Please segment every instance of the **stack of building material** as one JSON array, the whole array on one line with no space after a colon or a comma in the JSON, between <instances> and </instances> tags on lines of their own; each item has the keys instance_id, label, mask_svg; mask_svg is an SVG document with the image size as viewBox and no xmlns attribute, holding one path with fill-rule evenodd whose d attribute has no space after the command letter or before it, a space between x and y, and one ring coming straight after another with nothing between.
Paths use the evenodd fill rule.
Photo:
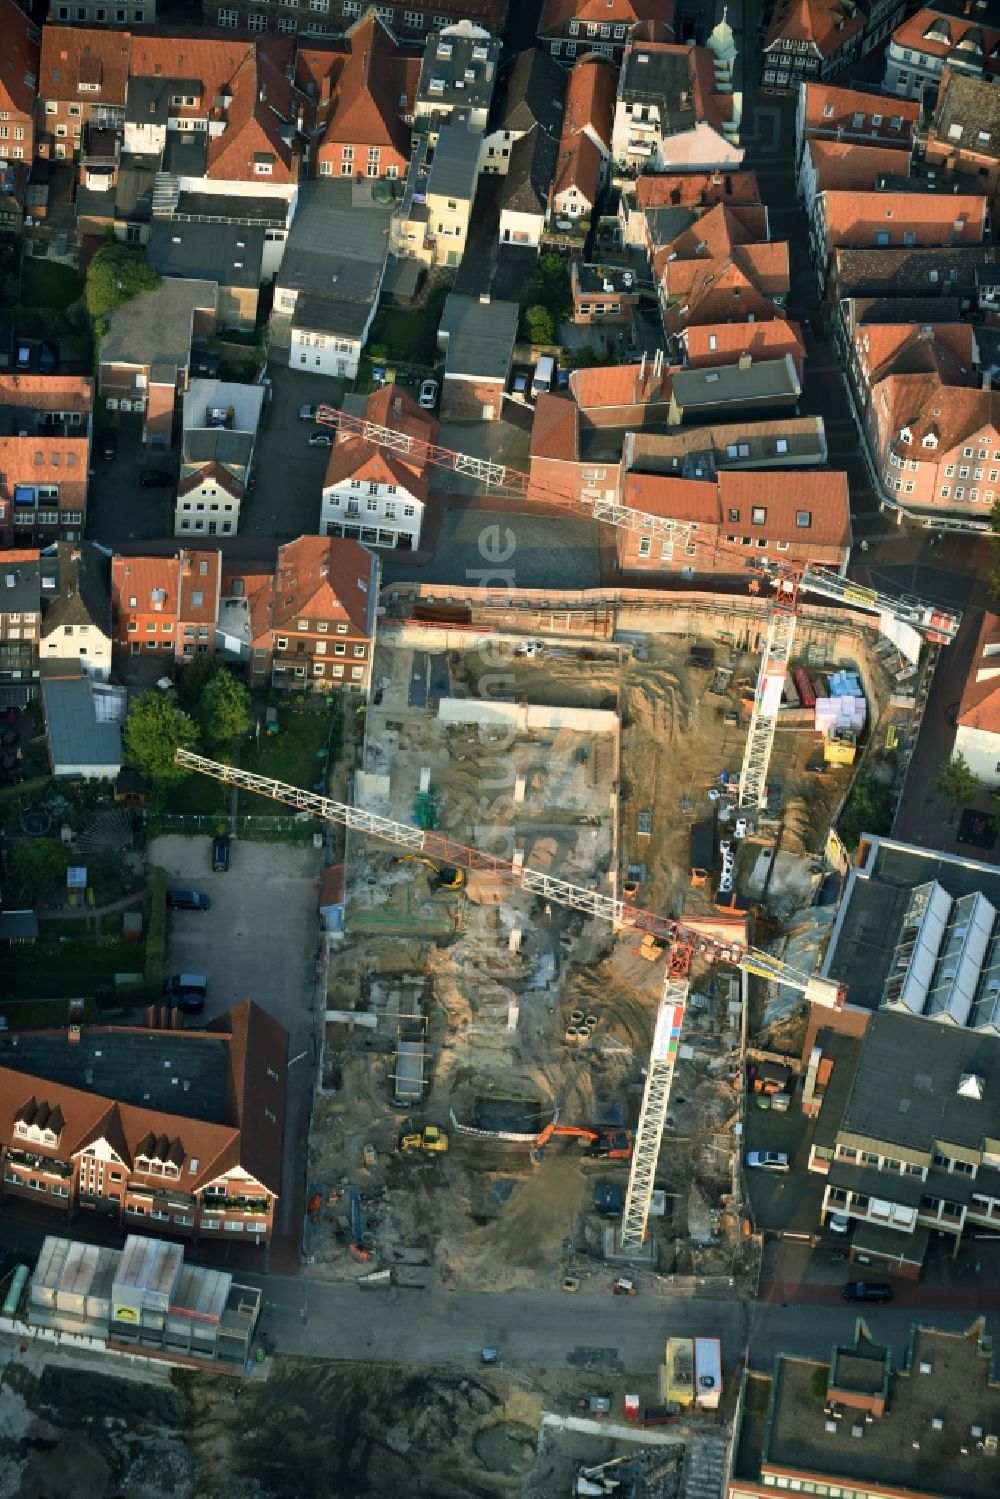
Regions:
<instances>
[{"instance_id":1,"label":"stack of building material","mask_svg":"<svg viewBox=\"0 0 1000 1499\"><path fill-rule=\"evenodd\" d=\"M848 729L857 734L864 728L866 717L866 704L857 672L839 671L829 676L829 697L817 697L815 705L815 728L829 738L837 730Z\"/></svg>"}]
</instances>

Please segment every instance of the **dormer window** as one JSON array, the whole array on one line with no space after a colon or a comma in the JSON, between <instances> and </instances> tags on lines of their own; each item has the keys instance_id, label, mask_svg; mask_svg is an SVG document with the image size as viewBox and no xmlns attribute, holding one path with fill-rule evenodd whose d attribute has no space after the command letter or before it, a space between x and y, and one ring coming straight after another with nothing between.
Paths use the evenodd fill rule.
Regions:
<instances>
[{"instance_id":1,"label":"dormer window","mask_svg":"<svg viewBox=\"0 0 1000 1499\"><path fill-rule=\"evenodd\" d=\"M899 441L908 445L912 443L912 432L908 427L904 427L899 434Z\"/></svg>"},{"instance_id":2,"label":"dormer window","mask_svg":"<svg viewBox=\"0 0 1000 1499\"><path fill-rule=\"evenodd\" d=\"M922 447L926 449L932 449L936 448L938 439L935 434L929 432L922 438Z\"/></svg>"}]
</instances>

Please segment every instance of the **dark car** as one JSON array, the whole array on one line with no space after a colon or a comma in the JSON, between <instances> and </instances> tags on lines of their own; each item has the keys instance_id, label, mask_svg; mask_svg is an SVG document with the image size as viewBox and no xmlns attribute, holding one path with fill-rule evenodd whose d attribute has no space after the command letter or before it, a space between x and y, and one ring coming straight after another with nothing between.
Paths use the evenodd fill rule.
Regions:
<instances>
[{"instance_id":1,"label":"dark car","mask_svg":"<svg viewBox=\"0 0 1000 1499\"><path fill-rule=\"evenodd\" d=\"M205 996L195 991L178 991L173 996L178 1010L186 1014L199 1014L204 1010L205 1002Z\"/></svg>"},{"instance_id":2,"label":"dark car","mask_svg":"<svg viewBox=\"0 0 1000 1499\"><path fill-rule=\"evenodd\" d=\"M38 367L41 374L46 375L55 373L58 366L58 356L56 348L52 343L44 342L39 345Z\"/></svg>"},{"instance_id":3,"label":"dark car","mask_svg":"<svg viewBox=\"0 0 1000 1499\"><path fill-rule=\"evenodd\" d=\"M172 888L167 890L166 901L168 908L178 910L204 911L210 909L211 902L207 895L196 890Z\"/></svg>"},{"instance_id":4,"label":"dark car","mask_svg":"<svg viewBox=\"0 0 1000 1499\"><path fill-rule=\"evenodd\" d=\"M887 1302L892 1300L893 1296L892 1287L885 1283L856 1281L846 1283L842 1288L842 1296L849 1301Z\"/></svg>"},{"instance_id":5,"label":"dark car","mask_svg":"<svg viewBox=\"0 0 1000 1499\"><path fill-rule=\"evenodd\" d=\"M172 476L168 471L160 469L147 469L140 471L139 482L141 487L162 487L172 484Z\"/></svg>"},{"instance_id":6,"label":"dark car","mask_svg":"<svg viewBox=\"0 0 1000 1499\"><path fill-rule=\"evenodd\" d=\"M216 872L225 872L229 870L230 864L230 837L226 835L214 837L212 847L212 869Z\"/></svg>"},{"instance_id":7,"label":"dark car","mask_svg":"<svg viewBox=\"0 0 1000 1499\"><path fill-rule=\"evenodd\" d=\"M114 461L117 457L118 451L117 438L114 433L109 433L105 435L102 444L102 452L103 456L106 461Z\"/></svg>"}]
</instances>

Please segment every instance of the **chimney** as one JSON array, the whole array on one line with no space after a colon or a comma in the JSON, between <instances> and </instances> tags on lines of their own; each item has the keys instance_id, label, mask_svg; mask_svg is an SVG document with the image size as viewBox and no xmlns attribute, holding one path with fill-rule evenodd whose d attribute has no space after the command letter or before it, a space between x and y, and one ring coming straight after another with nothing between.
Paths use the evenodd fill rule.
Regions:
<instances>
[{"instance_id":1,"label":"chimney","mask_svg":"<svg viewBox=\"0 0 1000 1499\"><path fill-rule=\"evenodd\" d=\"M739 370L744 371L749 370L752 365L752 355L748 352L744 352L739 356L738 365Z\"/></svg>"},{"instance_id":2,"label":"chimney","mask_svg":"<svg viewBox=\"0 0 1000 1499\"><path fill-rule=\"evenodd\" d=\"M330 79L329 74L325 74L321 82L320 95L320 104L324 105L328 103L330 98Z\"/></svg>"}]
</instances>

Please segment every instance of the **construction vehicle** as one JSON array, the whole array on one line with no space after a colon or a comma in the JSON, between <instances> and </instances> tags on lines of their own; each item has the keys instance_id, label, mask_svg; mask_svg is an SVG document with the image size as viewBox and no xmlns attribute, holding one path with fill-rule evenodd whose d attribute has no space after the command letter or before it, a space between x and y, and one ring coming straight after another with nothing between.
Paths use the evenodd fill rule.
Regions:
<instances>
[{"instance_id":1,"label":"construction vehicle","mask_svg":"<svg viewBox=\"0 0 1000 1499\"><path fill-rule=\"evenodd\" d=\"M597 1130L569 1125L562 1125L553 1121L546 1125L534 1142L531 1152L532 1160L537 1162L541 1157L541 1153L548 1141L555 1136L577 1138L587 1146L587 1155L609 1159L630 1160L632 1153L632 1138L626 1130Z\"/></svg>"},{"instance_id":2,"label":"construction vehicle","mask_svg":"<svg viewBox=\"0 0 1000 1499\"><path fill-rule=\"evenodd\" d=\"M457 866L440 865L430 858L412 853L395 857L392 862L395 865L407 863L416 863L426 866L432 873L430 887L432 891L444 889L457 891L463 889L466 882L465 871Z\"/></svg>"},{"instance_id":3,"label":"construction vehicle","mask_svg":"<svg viewBox=\"0 0 1000 1499\"><path fill-rule=\"evenodd\" d=\"M647 933L643 938L638 948L632 949L635 954L650 962L657 962L665 950L666 944L655 937Z\"/></svg>"},{"instance_id":4,"label":"construction vehicle","mask_svg":"<svg viewBox=\"0 0 1000 1499\"><path fill-rule=\"evenodd\" d=\"M732 557L739 573L753 572L748 591L758 594L765 582L776 590L768 614L767 634L750 711L750 723L739 786L740 807L766 806L767 774L786 675L791 664L800 593L807 592L877 614L883 630L910 661L916 662L922 639L945 646L957 636L962 615L913 597L902 598L854 583L831 568L745 550L735 543L702 536L696 523L637 510L586 484L578 491L566 490L486 458L476 458L329 406L319 406L315 418L322 425L358 435L375 446L481 480L487 489L523 500L539 500L590 519L687 548L710 548L713 556Z\"/></svg>"},{"instance_id":5,"label":"construction vehicle","mask_svg":"<svg viewBox=\"0 0 1000 1499\"><path fill-rule=\"evenodd\" d=\"M435 1126L427 1125L422 1132L417 1132L405 1134L401 1137L399 1148L401 1152L420 1151L435 1153L446 1153L449 1148L449 1140L447 1135Z\"/></svg>"},{"instance_id":6,"label":"construction vehicle","mask_svg":"<svg viewBox=\"0 0 1000 1499\"><path fill-rule=\"evenodd\" d=\"M614 1295L624 1295L632 1297L637 1296L637 1288L633 1281L623 1278L618 1278L612 1284L611 1288Z\"/></svg>"}]
</instances>

